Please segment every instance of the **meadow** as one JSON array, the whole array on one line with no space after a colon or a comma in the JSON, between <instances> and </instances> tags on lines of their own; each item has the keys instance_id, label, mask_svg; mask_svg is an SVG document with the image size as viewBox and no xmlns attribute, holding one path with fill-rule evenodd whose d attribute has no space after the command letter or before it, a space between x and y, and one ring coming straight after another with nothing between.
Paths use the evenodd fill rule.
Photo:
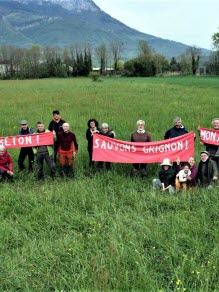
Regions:
<instances>
[{"instance_id":1,"label":"meadow","mask_svg":"<svg viewBox=\"0 0 219 292\"><path fill-rule=\"evenodd\" d=\"M145 128L151 132L153 141L162 140L165 132L171 127L175 116L180 116L186 128L197 133L198 125L210 128L212 118L219 116L219 77L168 77L166 78L105 78L98 82L93 82L87 78L0 81L1 122L0 136L16 135L19 129L19 120L25 119L29 120L29 125L36 129L36 122L42 119L47 127L52 117L52 111L58 109L61 113L62 118L69 122L78 139L79 151L75 160L75 179L57 178L54 182L50 179L48 170L45 182L36 181L36 173L18 172L17 161L19 149L8 149L14 161L15 182L0 184L0 291L164 291L219 291L219 189L211 190L200 189L172 195L152 190L151 181L157 174L158 164L149 165L150 175L146 178L134 178L130 176L131 164L113 164L111 173L91 171L88 166L87 143L85 137L87 122L90 118L96 118L100 124L106 121L116 133L116 139L129 141L131 133L136 129L136 120L143 119L146 123ZM199 162L199 151L203 149L197 136L195 143L195 155Z\"/></svg>"}]
</instances>

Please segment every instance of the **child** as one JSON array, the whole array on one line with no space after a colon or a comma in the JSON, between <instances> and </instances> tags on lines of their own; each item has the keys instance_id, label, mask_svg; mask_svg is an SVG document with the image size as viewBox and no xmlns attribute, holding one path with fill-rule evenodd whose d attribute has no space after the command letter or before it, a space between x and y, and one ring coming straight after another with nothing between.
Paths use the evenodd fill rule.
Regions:
<instances>
[{"instance_id":1,"label":"child","mask_svg":"<svg viewBox=\"0 0 219 292\"><path fill-rule=\"evenodd\" d=\"M190 167L189 163L185 163L182 168L182 170L180 170L176 176L175 187L176 185L176 192L179 192L181 189L186 190L187 188L187 182L188 176L192 175L191 174Z\"/></svg>"}]
</instances>

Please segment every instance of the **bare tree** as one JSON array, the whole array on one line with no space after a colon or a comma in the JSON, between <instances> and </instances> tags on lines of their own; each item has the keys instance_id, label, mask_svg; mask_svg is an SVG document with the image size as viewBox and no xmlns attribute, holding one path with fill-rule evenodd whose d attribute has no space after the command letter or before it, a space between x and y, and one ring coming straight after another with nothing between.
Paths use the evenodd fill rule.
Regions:
<instances>
[{"instance_id":1,"label":"bare tree","mask_svg":"<svg viewBox=\"0 0 219 292\"><path fill-rule=\"evenodd\" d=\"M123 42L119 41L112 41L110 44L110 50L112 54L114 63L114 72L116 73L118 69L118 62L121 57L122 54L124 49L123 48Z\"/></svg>"}]
</instances>

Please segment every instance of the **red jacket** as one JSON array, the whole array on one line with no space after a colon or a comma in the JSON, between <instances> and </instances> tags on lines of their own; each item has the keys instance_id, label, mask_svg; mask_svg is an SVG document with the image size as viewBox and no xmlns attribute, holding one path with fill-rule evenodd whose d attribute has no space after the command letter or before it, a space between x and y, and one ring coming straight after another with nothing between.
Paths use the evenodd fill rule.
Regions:
<instances>
[{"instance_id":1,"label":"red jacket","mask_svg":"<svg viewBox=\"0 0 219 292\"><path fill-rule=\"evenodd\" d=\"M65 152L72 152L74 148L75 152L79 151L78 150L78 145L76 137L74 133L69 131L68 133L62 132L58 133L57 141L58 147L58 151L59 153L64 151Z\"/></svg>"},{"instance_id":2,"label":"red jacket","mask_svg":"<svg viewBox=\"0 0 219 292\"><path fill-rule=\"evenodd\" d=\"M6 173L9 169L9 171L13 171L13 165L12 160L9 154L5 151L1 156L0 154L0 170L6 171Z\"/></svg>"}]
</instances>

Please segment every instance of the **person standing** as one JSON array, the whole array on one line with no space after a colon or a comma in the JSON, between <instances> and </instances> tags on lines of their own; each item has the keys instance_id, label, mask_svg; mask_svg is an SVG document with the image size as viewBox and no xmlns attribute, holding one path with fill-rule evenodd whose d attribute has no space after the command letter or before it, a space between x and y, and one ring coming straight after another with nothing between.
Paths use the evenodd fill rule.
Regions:
<instances>
[{"instance_id":1,"label":"person standing","mask_svg":"<svg viewBox=\"0 0 219 292\"><path fill-rule=\"evenodd\" d=\"M44 160L45 160L51 172L51 175L54 180L56 173L56 172L53 159L53 145L40 145L42 146L34 147L34 152L36 155L36 159L38 166L38 179L40 180L44 179L44 175L43 166ZM45 129L44 123L40 121L38 122L37 123L37 133L42 133L49 132L49 130Z\"/></svg>"},{"instance_id":2,"label":"person standing","mask_svg":"<svg viewBox=\"0 0 219 292\"><path fill-rule=\"evenodd\" d=\"M164 136L164 140L165 140L178 137L188 133L187 129L183 126L182 121L183 120L179 117L175 117L173 121L174 122L174 126L167 131L166 132ZM176 162L173 162L173 167L176 171L177 166ZM181 161L181 166L186 162L186 161L182 162ZM195 140L195 135L194 138Z\"/></svg>"},{"instance_id":3,"label":"person standing","mask_svg":"<svg viewBox=\"0 0 219 292\"><path fill-rule=\"evenodd\" d=\"M93 145L93 134L95 133L99 133L100 131L99 127L98 126L98 121L95 119L90 119L87 124L88 128L86 132L86 138L88 142L88 146L89 160L89 165L91 168L94 164L94 161L92 161Z\"/></svg>"},{"instance_id":4,"label":"person standing","mask_svg":"<svg viewBox=\"0 0 219 292\"><path fill-rule=\"evenodd\" d=\"M151 135L147 130L146 132L144 128L145 126L145 122L142 120L138 120L136 124L138 129L131 134L131 142L151 142L152 140ZM132 176L135 176L140 172L142 176L146 176L148 174L147 167L147 163L134 163L132 166L132 173L131 171Z\"/></svg>"},{"instance_id":5,"label":"person standing","mask_svg":"<svg viewBox=\"0 0 219 292\"><path fill-rule=\"evenodd\" d=\"M206 146L206 150L209 154L209 157L216 163L218 171L219 173L219 146L217 145L209 144L201 142L200 143L201 145L205 145ZM214 118L212 121L212 129L216 131L219 131L219 118ZM199 131L199 128L198 129Z\"/></svg>"},{"instance_id":6,"label":"person standing","mask_svg":"<svg viewBox=\"0 0 219 292\"><path fill-rule=\"evenodd\" d=\"M58 137L58 133L62 132L63 130L63 128L62 127L65 122L66 121L62 119L58 110L54 110L52 113L53 115L53 119L50 123L48 129L57 135L55 136ZM57 141L58 140L54 141L54 163L56 162L57 158L57 153L58 149L57 145Z\"/></svg>"},{"instance_id":7,"label":"person standing","mask_svg":"<svg viewBox=\"0 0 219 292\"><path fill-rule=\"evenodd\" d=\"M112 138L114 139L115 137L116 136L114 131L110 130L109 125L107 123L103 123L101 126L101 128L99 134L107 137ZM103 166L104 162L100 161L99 161L97 166L99 171L103 170ZM111 163L106 161L105 164L107 172L109 172L111 169Z\"/></svg>"},{"instance_id":8,"label":"person standing","mask_svg":"<svg viewBox=\"0 0 219 292\"><path fill-rule=\"evenodd\" d=\"M216 162L210 159L209 154L207 151L201 151L200 154L201 160L198 166L198 171L197 178L201 187L205 187L210 188L215 187L217 184L218 176L218 172Z\"/></svg>"},{"instance_id":9,"label":"person standing","mask_svg":"<svg viewBox=\"0 0 219 292\"><path fill-rule=\"evenodd\" d=\"M64 123L62 127L63 127L63 131L58 133L57 142L59 157L59 161L61 170L61 174L62 176L65 174L70 177L74 176L73 168L74 160L75 156L78 151L78 145L75 133L71 132L70 130L70 126L68 123Z\"/></svg>"},{"instance_id":10,"label":"person standing","mask_svg":"<svg viewBox=\"0 0 219 292\"><path fill-rule=\"evenodd\" d=\"M19 154L18 161L19 170L21 171L25 169L24 162L25 159L28 155L29 165L29 171L31 172L33 171L34 155L32 147L22 147ZM21 120L20 124L21 126L21 128L19 132L18 131L18 135L27 135L34 134L35 130L28 126L28 122L25 120Z\"/></svg>"},{"instance_id":11,"label":"person standing","mask_svg":"<svg viewBox=\"0 0 219 292\"><path fill-rule=\"evenodd\" d=\"M179 117L175 117L173 121L174 122L174 126L167 131L166 132L164 136L164 140L168 139L175 138L188 133L188 132L184 126L182 124L182 119Z\"/></svg>"}]
</instances>

